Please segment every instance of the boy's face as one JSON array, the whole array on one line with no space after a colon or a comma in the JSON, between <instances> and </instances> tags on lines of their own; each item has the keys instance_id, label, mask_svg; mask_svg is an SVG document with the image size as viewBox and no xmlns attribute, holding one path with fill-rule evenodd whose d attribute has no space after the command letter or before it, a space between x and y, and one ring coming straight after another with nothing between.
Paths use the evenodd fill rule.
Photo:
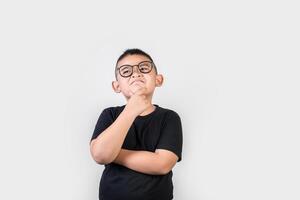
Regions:
<instances>
[{"instance_id":1,"label":"boy's face","mask_svg":"<svg viewBox=\"0 0 300 200\"><path fill-rule=\"evenodd\" d=\"M143 61L150 62L151 62L150 59L145 56L141 55L127 55L117 63L117 69L120 68L123 73L129 73L121 69L120 66L129 65L134 66L133 70L131 75L127 77L124 77L120 75L120 70L116 71L117 76L117 80L112 82L112 86L115 92L119 93L122 92L126 99L129 99L139 88L143 87L147 90L145 90L145 95L153 97L152 96L156 86L157 87L158 87L162 85L163 81L163 76L160 74L156 74L156 71L154 65L149 73L142 73L139 69L137 65L143 62ZM142 68L142 70L147 70L144 68Z\"/></svg>"}]
</instances>

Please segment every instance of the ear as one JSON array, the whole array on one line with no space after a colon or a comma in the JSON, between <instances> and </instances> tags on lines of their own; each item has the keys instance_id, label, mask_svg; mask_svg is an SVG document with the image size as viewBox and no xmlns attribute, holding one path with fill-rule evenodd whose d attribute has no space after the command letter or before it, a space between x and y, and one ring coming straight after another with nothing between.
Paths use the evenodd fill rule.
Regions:
<instances>
[{"instance_id":1,"label":"ear","mask_svg":"<svg viewBox=\"0 0 300 200\"><path fill-rule=\"evenodd\" d=\"M162 74L158 74L156 75L156 79L155 83L156 87L158 87L162 86L163 82L164 82L164 78Z\"/></svg>"},{"instance_id":2,"label":"ear","mask_svg":"<svg viewBox=\"0 0 300 200\"><path fill-rule=\"evenodd\" d=\"M117 93L120 93L121 91L120 86L118 82L119 81L112 81L112 86L113 90Z\"/></svg>"}]
</instances>

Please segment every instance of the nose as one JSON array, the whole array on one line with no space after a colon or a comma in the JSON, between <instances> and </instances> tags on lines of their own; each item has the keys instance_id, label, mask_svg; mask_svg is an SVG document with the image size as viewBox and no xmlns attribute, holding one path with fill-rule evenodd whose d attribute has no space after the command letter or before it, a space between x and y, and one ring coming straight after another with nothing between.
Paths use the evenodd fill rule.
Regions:
<instances>
[{"instance_id":1,"label":"nose","mask_svg":"<svg viewBox=\"0 0 300 200\"><path fill-rule=\"evenodd\" d=\"M142 77L142 74L139 70L138 66L136 65L132 67L134 68L133 69L132 78L138 77Z\"/></svg>"}]
</instances>

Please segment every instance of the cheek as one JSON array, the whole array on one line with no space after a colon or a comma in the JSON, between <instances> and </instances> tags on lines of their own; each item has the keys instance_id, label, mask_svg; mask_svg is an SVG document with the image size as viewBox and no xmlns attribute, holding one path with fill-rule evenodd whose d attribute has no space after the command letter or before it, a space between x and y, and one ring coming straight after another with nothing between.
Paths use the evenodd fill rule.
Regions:
<instances>
[{"instance_id":1,"label":"cheek","mask_svg":"<svg viewBox=\"0 0 300 200\"><path fill-rule=\"evenodd\" d=\"M129 85L130 84L125 81L123 81L122 83L121 81L120 87L121 91L125 94L129 94L129 93L131 90L131 86Z\"/></svg>"},{"instance_id":2,"label":"cheek","mask_svg":"<svg viewBox=\"0 0 300 200\"><path fill-rule=\"evenodd\" d=\"M147 80L147 85L150 87L155 87L155 82L156 82L155 78L151 78Z\"/></svg>"},{"instance_id":3,"label":"cheek","mask_svg":"<svg viewBox=\"0 0 300 200\"><path fill-rule=\"evenodd\" d=\"M119 85L122 90L128 88L129 86L129 84L127 80L121 80L123 81L119 81Z\"/></svg>"}]
</instances>

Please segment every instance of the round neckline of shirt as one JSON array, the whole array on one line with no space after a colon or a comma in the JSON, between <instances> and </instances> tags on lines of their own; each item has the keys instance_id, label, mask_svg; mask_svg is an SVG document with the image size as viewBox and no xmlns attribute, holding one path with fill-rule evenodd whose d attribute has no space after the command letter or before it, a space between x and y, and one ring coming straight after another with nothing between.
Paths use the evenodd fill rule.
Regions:
<instances>
[{"instance_id":1,"label":"round neckline of shirt","mask_svg":"<svg viewBox=\"0 0 300 200\"><path fill-rule=\"evenodd\" d=\"M156 107L155 110L150 113L146 115L141 116L139 115L135 118L137 119L146 119L150 117L156 113L158 112L159 106L156 104L152 104Z\"/></svg>"}]
</instances>

